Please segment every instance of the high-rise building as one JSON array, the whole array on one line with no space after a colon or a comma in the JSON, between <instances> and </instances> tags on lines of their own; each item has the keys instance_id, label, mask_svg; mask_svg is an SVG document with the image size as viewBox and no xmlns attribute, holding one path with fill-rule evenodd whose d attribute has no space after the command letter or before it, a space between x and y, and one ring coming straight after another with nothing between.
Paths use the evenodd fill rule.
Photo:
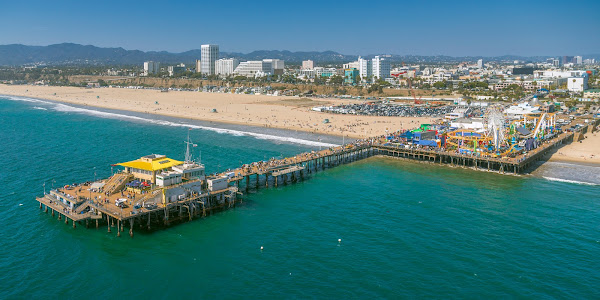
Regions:
<instances>
[{"instance_id":1,"label":"high-rise building","mask_svg":"<svg viewBox=\"0 0 600 300\"><path fill-rule=\"evenodd\" d=\"M379 56L375 56L372 60L372 73L374 78L380 79L384 80L391 77L391 66L389 62L389 61L384 58Z\"/></svg>"},{"instance_id":2,"label":"high-rise building","mask_svg":"<svg viewBox=\"0 0 600 300\"><path fill-rule=\"evenodd\" d=\"M578 64L576 65L581 65L583 63L583 59L582 56L575 56L574 59L573 63Z\"/></svg>"},{"instance_id":3,"label":"high-rise building","mask_svg":"<svg viewBox=\"0 0 600 300\"><path fill-rule=\"evenodd\" d=\"M370 79L372 76L372 61L367 59L362 59L364 58L360 57L358 59L358 66L359 74L361 78L361 80L365 81Z\"/></svg>"},{"instance_id":4,"label":"high-rise building","mask_svg":"<svg viewBox=\"0 0 600 300\"><path fill-rule=\"evenodd\" d=\"M568 64L569 63L573 63L573 61L574 57L572 56L563 56L562 61L562 65Z\"/></svg>"},{"instance_id":5,"label":"high-rise building","mask_svg":"<svg viewBox=\"0 0 600 300\"><path fill-rule=\"evenodd\" d=\"M201 73L207 75L215 75L215 63L218 58L219 54L219 45L207 44L205 45L201 45Z\"/></svg>"},{"instance_id":6,"label":"high-rise building","mask_svg":"<svg viewBox=\"0 0 600 300\"><path fill-rule=\"evenodd\" d=\"M479 59L477 62L477 65L479 69L483 69L483 64L484 66L483 59Z\"/></svg>"},{"instance_id":7,"label":"high-rise building","mask_svg":"<svg viewBox=\"0 0 600 300\"><path fill-rule=\"evenodd\" d=\"M146 61L148 62L144 62L144 70L143 74L144 76L148 76L150 74L155 74L159 72L160 70L160 63L158 62L150 61Z\"/></svg>"},{"instance_id":8,"label":"high-rise building","mask_svg":"<svg viewBox=\"0 0 600 300\"><path fill-rule=\"evenodd\" d=\"M201 73L201 60L196 60L196 73Z\"/></svg>"},{"instance_id":9,"label":"high-rise building","mask_svg":"<svg viewBox=\"0 0 600 300\"><path fill-rule=\"evenodd\" d=\"M234 73L235 70L239 64L239 60L238 60L234 58L231 58L227 59L220 59L215 62L215 74L225 76L229 75Z\"/></svg>"},{"instance_id":10,"label":"high-rise building","mask_svg":"<svg viewBox=\"0 0 600 300\"><path fill-rule=\"evenodd\" d=\"M310 70L314 69L314 62L311 60L307 60L302 62L302 69L305 70Z\"/></svg>"},{"instance_id":11,"label":"high-rise building","mask_svg":"<svg viewBox=\"0 0 600 300\"><path fill-rule=\"evenodd\" d=\"M553 60L553 64L555 67L559 67L561 64L561 63L560 59L555 59Z\"/></svg>"}]
</instances>

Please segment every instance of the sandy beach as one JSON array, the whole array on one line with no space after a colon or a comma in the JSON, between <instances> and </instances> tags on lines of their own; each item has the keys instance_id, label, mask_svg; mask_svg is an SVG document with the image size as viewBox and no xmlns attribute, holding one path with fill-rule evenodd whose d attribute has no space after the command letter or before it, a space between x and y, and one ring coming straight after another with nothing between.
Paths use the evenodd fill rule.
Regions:
<instances>
[{"instance_id":1,"label":"sandy beach","mask_svg":"<svg viewBox=\"0 0 600 300\"><path fill-rule=\"evenodd\" d=\"M600 132L594 132L585 134L585 139L579 142L568 144L559 149L551 156L550 161L555 161L574 162L590 164L600 164Z\"/></svg>"},{"instance_id":2,"label":"sandy beach","mask_svg":"<svg viewBox=\"0 0 600 300\"><path fill-rule=\"evenodd\" d=\"M90 89L74 87L41 86L25 85L0 85L0 94L45 99L81 105L148 113L176 117L245 125L260 126L350 137L351 138L361 138L384 134L386 130L413 129L424 123L430 123L434 119L425 117L385 117L330 114L313 111L309 108L315 106L344 104L361 102L357 100L339 99L321 99L315 100L293 97L279 97L263 95L250 95L180 91L163 92L156 90L116 88L98 88ZM327 124L322 121L329 120Z\"/></svg>"}]
</instances>

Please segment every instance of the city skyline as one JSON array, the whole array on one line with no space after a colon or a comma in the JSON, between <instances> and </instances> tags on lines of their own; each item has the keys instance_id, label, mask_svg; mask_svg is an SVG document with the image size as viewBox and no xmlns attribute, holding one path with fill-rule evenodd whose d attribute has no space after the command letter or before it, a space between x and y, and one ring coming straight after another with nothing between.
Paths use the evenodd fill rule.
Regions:
<instances>
[{"instance_id":1,"label":"city skyline","mask_svg":"<svg viewBox=\"0 0 600 300\"><path fill-rule=\"evenodd\" d=\"M450 3L433 1L426 6L418 3L395 3L363 5L355 1L347 1L344 5L308 1L301 7L270 1L249 4L234 1L226 6L210 2L200 4L184 1L169 5L155 1L120 3L110 1L100 6L95 4L51 3L33 1L25 4L15 2L7 3L0 14L0 26L12 29L3 33L0 44L46 45L67 42L95 45L101 47L120 47L130 50L181 52L200 48L200 44L220 44L228 52L248 53L257 50L324 51L329 50L348 55L390 54L405 55L492 56L510 55L531 56L577 55L596 54L600 48L600 41L590 38L590 29L600 28L600 21L594 15L600 4L592 1L576 1L568 6L574 10L561 10L559 1L544 1L485 3L467 1ZM202 14L202 20L195 19L199 11L227 11L228 20L223 14Z\"/></svg>"}]
</instances>

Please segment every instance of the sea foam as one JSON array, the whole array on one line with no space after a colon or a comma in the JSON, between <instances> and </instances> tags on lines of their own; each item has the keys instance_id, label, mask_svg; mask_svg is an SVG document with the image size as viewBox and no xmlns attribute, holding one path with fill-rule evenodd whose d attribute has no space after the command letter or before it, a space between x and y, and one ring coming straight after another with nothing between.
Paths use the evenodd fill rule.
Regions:
<instances>
[{"instance_id":1,"label":"sea foam","mask_svg":"<svg viewBox=\"0 0 600 300\"><path fill-rule=\"evenodd\" d=\"M580 181L574 180L564 179L552 177L542 176L545 179L551 181L562 182L575 184L586 185L593 185L591 186L599 185L599 184L587 182Z\"/></svg>"},{"instance_id":2,"label":"sea foam","mask_svg":"<svg viewBox=\"0 0 600 300\"><path fill-rule=\"evenodd\" d=\"M270 140L280 142L284 142L312 146L332 147L337 146L336 144L314 141L303 139L267 134L245 131L204 126L179 122L155 119L151 119L120 113L102 111L89 108L83 108L61 103L57 103L34 98L14 96L1 96L9 100L30 102L33 103L42 103L48 105L50 109L57 111L71 113L80 113L105 118L127 120L150 123L164 126L183 127L211 131L223 134L227 134L235 136L249 136L263 140ZM34 109L46 109L44 108L35 106Z\"/></svg>"}]
</instances>

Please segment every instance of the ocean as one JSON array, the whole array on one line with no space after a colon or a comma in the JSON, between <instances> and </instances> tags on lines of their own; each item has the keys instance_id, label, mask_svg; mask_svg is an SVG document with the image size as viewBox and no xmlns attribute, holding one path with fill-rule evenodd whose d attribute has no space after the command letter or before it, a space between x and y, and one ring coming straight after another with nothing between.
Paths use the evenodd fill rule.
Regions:
<instances>
[{"instance_id":1,"label":"ocean","mask_svg":"<svg viewBox=\"0 0 600 300\"><path fill-rule=\"evenodd\" d=\"M62 104L50 101L0 96L0 242L0 299L46 298L139 298L143 299L198 298L489 298L600 298L600 264L599 185L595 184L596 169L587 169L585 181L572 176L574 165L543 165L531 175L514 176L374 157L313 174L310 179L296 184L252 191L235 208L154 232L135 231L134 238L107 233L106 228L88 229L81 225L74 229L40 210L34 198L48 188L110 176L110 165L156 152L181 160L188 130L209 173L268 158L286 156L341 143L338 138L283 131L176 119Z\"/></svg>"}]
</instances>

